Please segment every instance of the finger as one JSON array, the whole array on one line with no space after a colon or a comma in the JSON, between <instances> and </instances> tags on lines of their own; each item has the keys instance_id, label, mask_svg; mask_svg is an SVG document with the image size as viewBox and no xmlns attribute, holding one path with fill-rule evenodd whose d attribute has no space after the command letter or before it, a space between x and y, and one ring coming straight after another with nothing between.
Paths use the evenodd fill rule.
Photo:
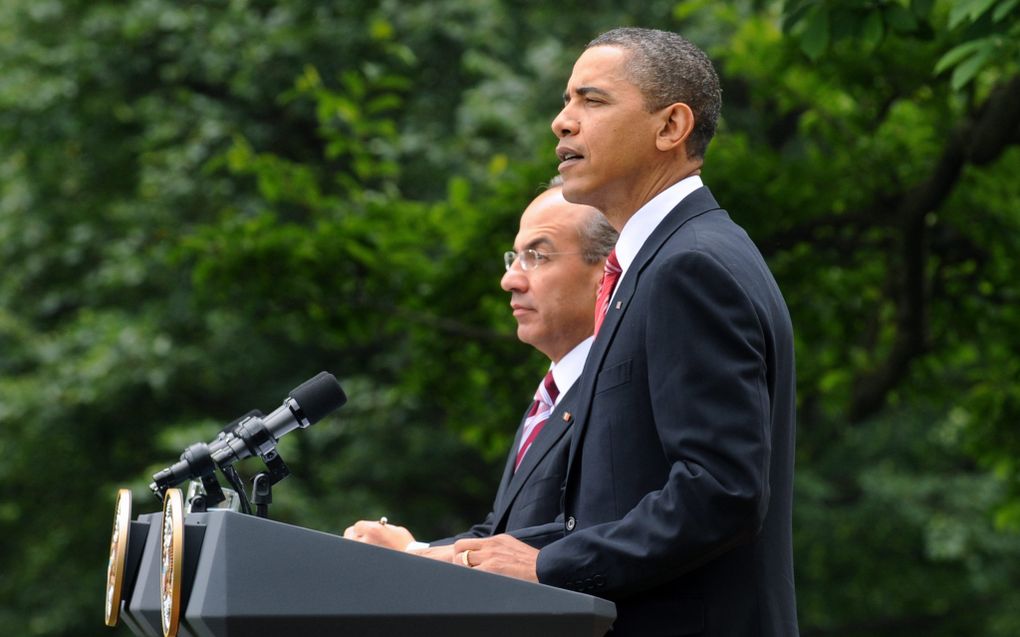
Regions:
<instances>
[{"instance_id":1,"label":"finger","mask_svg":"<svg viewBox=\"0 0 1020 637\"><path fill-rule=\"evenodd\" d=\"M482 561L483 561L484 557L481 553L480 549L466 549L455 553L453 562L462 566L473 568Z\"/></svg>"},{"instance_id":2,"label":"finger","mask_svg":"<svg viewBox=\"0 0 1020 637\"><path fill-rule=\"evenodd\" d=\"M468 538L459 540L454 543L453 548L455 553L460 553L466 550L478 550L484 547L488 539L484 538Z\"/></svg>"}]
</instances>

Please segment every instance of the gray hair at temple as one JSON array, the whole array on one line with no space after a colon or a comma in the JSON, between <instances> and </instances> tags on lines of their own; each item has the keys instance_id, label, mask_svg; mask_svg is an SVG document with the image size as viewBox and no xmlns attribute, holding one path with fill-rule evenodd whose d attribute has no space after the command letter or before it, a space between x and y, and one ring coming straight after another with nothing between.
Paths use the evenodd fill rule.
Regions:
<instances>
[{"instance_id":1,"label":"gray hair at temple","mask_svg":"<svg viewBox=\"0 0 1020 637\"><path fill-rule=\"evenodd\" d=\"M607 258L611 250L615 247L618 237L618 233L601 212L589 206L589 211L583 218L577 229L582 251L581 255L585 262L592 264L598 263ZM549 181L546 190L563 187L563 177L557 174Z\"/></svg>"},{"instance_id":2,"label":"gray hair at temple","mask_svg":"<svg viewBox=\"0 0 1020 637\"><path fill-rule=\"evenodd\" d=\"M679 102L687 104L694 114L694 128L687 142L687 154L693 158L703 158L716 129L721 107L721 90L718 77L708 56L694 44L677 34L659 30L639 28L618 28L602 34L589 43L585 50L597 46L614 46L627 50L631 55L625 66L628 74L644 95L646 110L653 112Z\"/></svg>"}]
</instances>

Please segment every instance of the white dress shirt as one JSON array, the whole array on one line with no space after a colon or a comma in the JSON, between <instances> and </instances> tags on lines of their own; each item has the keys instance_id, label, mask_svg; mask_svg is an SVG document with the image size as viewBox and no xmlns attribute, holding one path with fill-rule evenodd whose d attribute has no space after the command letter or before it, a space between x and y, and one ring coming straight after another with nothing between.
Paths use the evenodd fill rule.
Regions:
<instances>
[{"instance_id":1,"label":"white dress shirt","mask_svg":"<svg viewBox=\"0 0 1020 637\"><path fill-rule=\"evenodd\" d=\"M594 336L590 336L577 345L557 362L550 365L554 380L559 393L553 406L555 407L563 396L572 386L581 375L589 351L594 340Z\"/></svg>"},{"instance_id":2,"label":"white dress shirt","mask_svg":"<svg viewBox=\"0 0 1020 637\"><path fill-rule=\"evenodd\" d=\"M644 243L654 230L676 206L687 196L695 190L703 186L700 176L694 175L683 179L655 196L637 211L626 223L620 233L616 246L616 256L622 271L613 295L621 288L620 284Z\"/></svg>"}]
</instances>

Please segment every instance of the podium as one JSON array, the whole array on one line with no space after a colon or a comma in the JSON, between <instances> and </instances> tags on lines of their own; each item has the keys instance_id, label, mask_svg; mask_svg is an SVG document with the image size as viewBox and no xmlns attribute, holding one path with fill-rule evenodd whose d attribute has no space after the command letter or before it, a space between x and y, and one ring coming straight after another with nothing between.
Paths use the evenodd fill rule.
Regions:
<instances>
[{"instance_id":1,"label":"podium","mask_svg":"<svg viewBox=\"0 0 1020 637\"><path fill-rule=\"evenodd\" d=\"M369 635L381 637L409 635L515 637L522 635L603 636L616 617L615 604L592 596L489 573L353 541L338 536L226 510L187 514L184 519L179 635L187 637L253 637L285 635L320 636ZM138 636L163 637L160 615L160 575L161 513L138 517L147 533L132 588L125 595L121 619Z\"/></svg>"}]
</instances>

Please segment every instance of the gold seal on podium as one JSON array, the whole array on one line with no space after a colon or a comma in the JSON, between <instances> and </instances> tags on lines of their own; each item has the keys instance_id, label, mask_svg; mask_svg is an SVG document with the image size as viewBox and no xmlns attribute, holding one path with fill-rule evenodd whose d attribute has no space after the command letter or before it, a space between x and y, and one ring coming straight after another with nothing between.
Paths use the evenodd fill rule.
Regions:
<instances>
[{"instance_id":1,"label":"gold seal on podium","mask_svg":"<svg viewBox=\"0 0 1020 637\"><path fill-rule=\"evenodd\" d=\"M105 622L107 626L114 626L118 623L122 590L125 577L126 555L128 545L131 514L131 493L129 489L119 489L116 499L106 582L105 615Z\"/></svg>"},{"instance_id":2,"label":"gold seal on podium","mask_svg":"<svg viewBox=\"0 0 1020 637\"><path fill-rule=\"evenodd\" d=\"M182 560L184 525L184 507L181 489L172 488L167 490L164 498L160 556L160 615L164 637L176 637L178 631L181 612Z\"/></svg>"}]
</instances>

